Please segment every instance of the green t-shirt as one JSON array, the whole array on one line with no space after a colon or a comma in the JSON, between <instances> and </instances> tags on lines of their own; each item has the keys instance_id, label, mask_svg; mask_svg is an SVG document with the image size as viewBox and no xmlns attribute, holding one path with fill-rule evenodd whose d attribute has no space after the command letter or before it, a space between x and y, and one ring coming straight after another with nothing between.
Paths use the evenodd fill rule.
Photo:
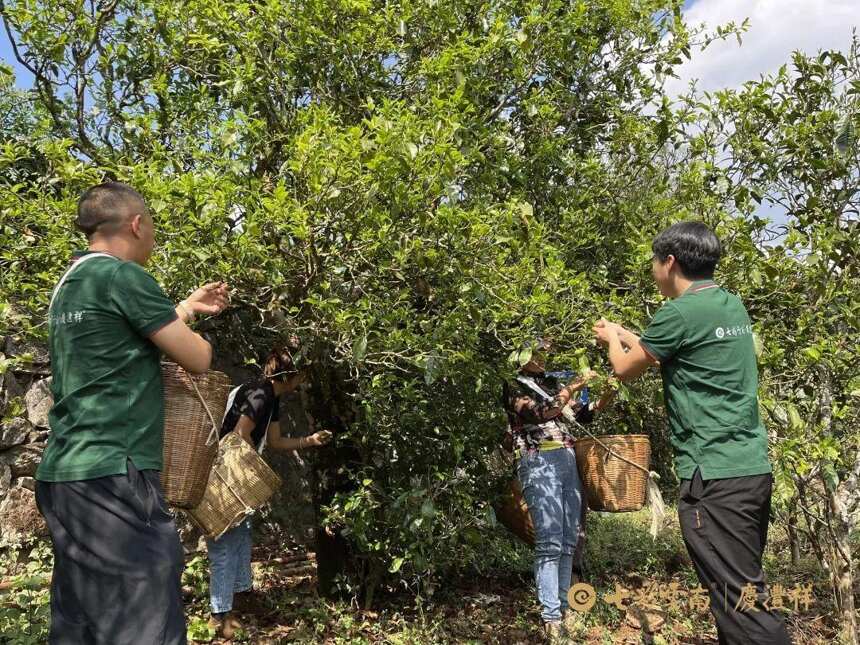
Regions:
<instances>
[{"instance_id":1,"label":"green t-shirt","mask_svg":"<svg viewBox=\"0 0 860 645\"><path fill-rule=\"evenodd\" d=\"M152 276L137 264L110 257L98 257L87 260L73 271L59 290L50 311L49 340L53 380L54 405L49 416L51 434L36 476L41 481L55 482L84 480L125 473L127 460L131 459L136 468L161 470L162 464L164 413L159 349L148 339L152 334L177 318L174 308ZM78 252L76 259L87 254Z\"/></svg>"},{"instance_id":2,"label":"green t-shirt","mask_svg":"<svg viewBox=\"0 0 860 645\"><path fill-rule=\"evenodd\" d=\"M671 436L675 454L677 475L683 479L692 478L698 466L703 480L765 474L771 472L767 451L767 436L759 418L757 393L758 375L751 322L740 299L710 281L697 281L680 297L665 304L656 314L641 339L643 348L660 362Z\"/></svg>"}]
</instances>

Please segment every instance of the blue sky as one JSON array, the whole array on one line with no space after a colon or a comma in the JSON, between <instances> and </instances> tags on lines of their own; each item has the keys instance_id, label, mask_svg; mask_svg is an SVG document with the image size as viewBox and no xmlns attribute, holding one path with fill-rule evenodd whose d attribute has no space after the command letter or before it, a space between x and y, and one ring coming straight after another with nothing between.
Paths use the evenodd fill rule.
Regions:
<instances>
[{"instance_id":1,"label":"blue sky","mask_svg":"<svg viewBox=\"0 0 860 645\"><path fill-rule=\"evenodd\" d=\"M7 64L12 65L15 73L17 85L22 88L29 88L32 84L32 78L30 74L27 70L16 62L11 45L4 29L0 29L0 60Z\"/></svg>"}]
</instances>

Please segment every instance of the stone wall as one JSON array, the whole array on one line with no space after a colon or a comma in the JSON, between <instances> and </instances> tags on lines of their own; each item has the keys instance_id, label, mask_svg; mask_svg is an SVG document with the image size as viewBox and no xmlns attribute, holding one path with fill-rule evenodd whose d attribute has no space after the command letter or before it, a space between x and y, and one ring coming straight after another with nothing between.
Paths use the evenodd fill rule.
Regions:
<instances>
[{"instance_id":1,"label":"stone wall","mask_svg":"<svg viewBox=\"0 0 860 645\"><path fill-rule=\"evenodd\" d=\"M10 367L0 377L0 548L17 545L30 538L47 536L46 526L36 507L34 475L49 436L48 414L53 403L50 388L51 383L48 354L44 347L21 343L14 337L0 338L0 365L7 359L26 355L30 360L24 365ZM260 514L255 526L263 538L286 545L308 543L313 537L314 513L311 496L312 469L304 453L279 454L268 450L266 460L284 480L284 486L276 495L270 507ZM305 436L309 431L300 397L294 396L282 401L281 420L282 431L289 436ZM252 375L247 369L231 363L228 357L219 357L214 368L227 373L236 385ZM193 550L200 545L200 536L180 514L177 519L186 548Z\"/></svg>"},{"instance_id":2,"label":"stone wall","mask_svg":"<svg viewBox=\"0 0 860 645\"><path fill-rule=\"evenodd\" d=\"M34 345L20 345L14 337L0 339L0 361L28 354L31 359L26 366L10 367L0 377L0 547L16 545L34 536L46 536L46 526L36 507L34 475L49 436L48 416L52 403L47 353L44 348Z\"/></svg>"}]
</instances>

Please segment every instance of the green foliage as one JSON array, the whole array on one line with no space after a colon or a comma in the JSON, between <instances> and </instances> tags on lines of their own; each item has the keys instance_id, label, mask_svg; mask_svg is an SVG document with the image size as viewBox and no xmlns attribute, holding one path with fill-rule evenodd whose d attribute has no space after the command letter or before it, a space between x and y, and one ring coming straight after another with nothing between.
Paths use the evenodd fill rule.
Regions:
<instances>
[{"instance_id":1,"label":"green foliage","mask_svg":"<svg viewBox=\"0 0 860 645\"><path fill-rule=\"evenodd\" d=\"M329 503L330 521L344 527L374 570L389 570L418 581L456 561L465 539L488 526L487 457L505 424L497 404L501 379L512 373L506 355L540 333L555 338L559 366L601 362L590 343L590 322L608 311L634 325L646 322L641 298L654 298L647 282L647 240L676 210L666 171L650 164L661 135L643 109L660 100L660 78L687 56L695 35L677 18L681 2L477 3L266 2L128 2L92 8L53 2L5 2L4 19L20 37L22 58L39 71L32 100L41 108L25 138L0 156L0 172L39 156L44 171L25 180L13 179L0 195L0 300L18 316L16 330L41 336L48 294L73 248L83 243L70 227L76 198L84 188L109 176L130 182L146 196L158 225L158 251L150 269L176 298L206 279L227 278L235 288L235 309L204 327L223 351L251 358L274 337L297 330L312 341L320 363L315 395L322 419L335 407L350 429L335 440L354 446L359 458L342 476L354 485ZM659 426L650 410L633 404L614 423L636 429ZM657 390L645 384L631 396L651 400Z\"/></svg>"},{"instance_id":2,"label":"green foliage","mask_svg":"<svg viewBox=\"0 0 860 645\"><path fill-rule=\"evenodd\" d=\"M212 642L216 635L215 630L209 625L207 617L194 616L188 621L187 637L190 642Z\"/></svg>"},{"instance_id":3,"label":"green foliage","mask_svg":"<svg viewBox=\"0 0 860 645\"><path fill-rule=\"evenodd\" d=\"M187 562L183 571L182 578L183 587L190 588L195 595L202 596L206 596L209 588L209 563L207 558L197 555Z\"/></svg>"},{"instance_id":4,"label":"green foliage","mask_svg":"<svg viewBox=\"0 0 860 645\"><path fill-rule=\"evenodd\" d=\"M746 25L727 25L708 35L683 24L680 0L466 2L334 0L244 2L137 0L92 4L4 1L2 17L16 35L22 60L37 72L30 110L8 111L20 98L3 67L0 79L0 330L44 337L48 295L72 250L84 242L71 228L76 200L83 189L109 176L131 183L146 197L158 225L158 249L149 269L175 298L205 281L225 278L235 287L234 309L202 325L220 353L251 361L275 338L297 331L309 341L317 363L312 396L316 417L345 421L334 442L355 454L329 474L339 481L324 510L356 546L366 578L390 575L425 594L446 569L480 557L480 537L492 528L492 477L486 462L505 425L498 403L501 381L528 357L519 350L538 335L555 340L554 366L606 370L604 357L591 343L590 325L601 315L642 329L661 302L649 274L650 238L670 221L697 218L715 227L726 245L718 279L748 302L762 347L763 401L779 465L820 474L835 487L850 474L857 424L857 229L857 150L833 143L856 115L857 51L795 57L793 72L704 97L693 94L675 104L663 94L662 81L698 47L742 32ZM599 420L599 431L651 433L656 465L669 487L673 481L658 383L647 380L622 389L617 405ZM760 203L781 204L789 213L789 226L778 232L755 211ZM831 424L818 417L822 365L831 386ZM780 487L794 480L778 473Z\"/></svg>"},{"instance_id":5,"label":"green foliage","mask_svg":"<svg viewBox=\"0 0 860 645\"><path fill-rule=\"evenodd\" d=\"M8 579L12 584L12 588L0 596L0 634L3 638L3 642L12 645L40 645L47 641L50 618L50 595L45 581L50 578L52 566L50 549L45 543L35 545L29 552L23 571L18 571L18 567L12 567L17 555L14 551L6 554L0 561L0 579ZM7 578L14 569L16 575Z\"/></svg>"}]
</instances>

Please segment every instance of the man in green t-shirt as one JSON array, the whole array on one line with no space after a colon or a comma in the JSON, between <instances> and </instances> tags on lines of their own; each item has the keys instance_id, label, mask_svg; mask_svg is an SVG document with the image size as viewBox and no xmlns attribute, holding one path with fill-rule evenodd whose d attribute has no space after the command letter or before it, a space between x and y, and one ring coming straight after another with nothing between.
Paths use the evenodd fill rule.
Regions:
<instances>
[{"instance_id":1,"label":"man in green t-shirt","mask_svg":"<svg viewBox=\"0 0 860 645\"><path fill-rule=\"evenodd\" d=\"M184 553L158 481L162 462L164 415L160 362L162 352L191 372L203 372L211 365L211 345L187 326L197 314L217 314L227 305L228 291L223 282L206 285L175 306L145 269L154 245L153 221L141 196L126 184L110 182L87 189L78 204L76 224L88 237L89 249L74 255L69 268L54 290L49 309L49 335L54 403L49 416L51 434L37 474L36 500L47 522L54 549L54 569L51 588L51 644L136 645L173 645L187 642L180 583Z\"/></svg>"},{"instance_id":2,"label":"man in green t-shirt","mask_svg":"<svg viewBox=\"0 0 860 645\"><path fill-rule=\"evenodd\" d=\"M721 254L719 239L707 226L698 222L682 222L669 227L653 240L653 275L662 294L671 299L659 309L641 338L619 325L602 319L593 327L599 343L608 347L609 359L617 376L624 381L637 378L651 366L660 366L677 475L681 480L678 513L684 540L702 586L708 590L721 644L782 644L791 643L781 616L769 608L761 562L766 541L771 499L772 479L767 450L767 436L759 418L757 393L758 377L751 322L742 301L713 282L713 274Z\"/></svg>"}]
</instances>

